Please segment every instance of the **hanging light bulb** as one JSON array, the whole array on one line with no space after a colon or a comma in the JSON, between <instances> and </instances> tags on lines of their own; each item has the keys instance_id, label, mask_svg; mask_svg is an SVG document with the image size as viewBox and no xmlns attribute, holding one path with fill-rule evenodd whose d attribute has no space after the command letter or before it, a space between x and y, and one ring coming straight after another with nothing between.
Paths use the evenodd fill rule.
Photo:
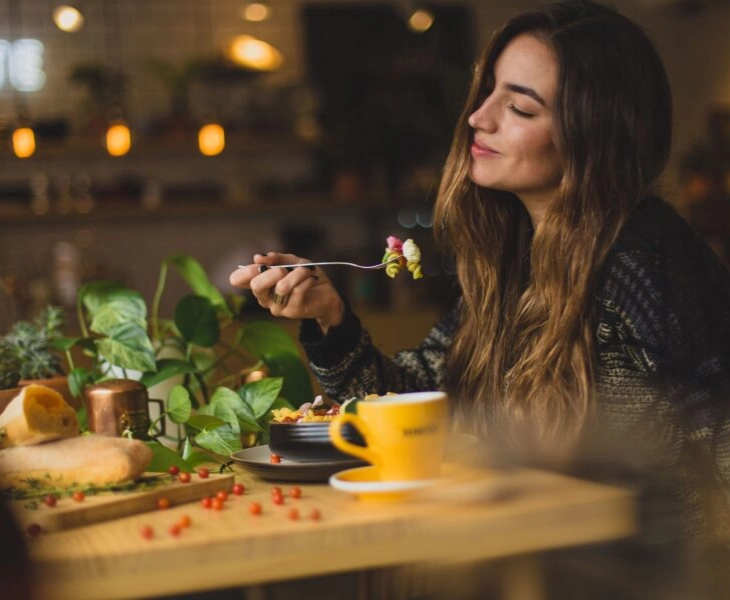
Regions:
<instances>
[{"instance_id":1,"label":"hanging light bulb","mask_svg":"<svg viewBox=\"0 0 730 600\"><path fill-rule=\"evenodd\" d=\"M275 71L283 64L283 58L280 52L274 47L264 41L248 35L239 35L234 39L230 45L228 54L230 59L237 64L250 69L260 71Z\"/></svg>"},{"instance_id":2,"label":"hanging light bulb","mask_svg":"<svg viewBox=\"0 0 730 600\"><path fill-rule=\"evenodd\" d=\"M54 9L52 16L54 22L59 29L65 32L73 33L76 32L82 28L84 24L84 17L80 11L75 7L70 5L60 5Z\"/></svg>"},{"instance_id":3,"label":"hanging light bulb","mask_svg":"<svg viewBox=\"0 0 730 600\"><path fill-rule=\"evenodd\" d=\"M273 11L270 5L266 2L262 0L257 1L253 1L246 4L240 11L241 17L245 20L251 22L261 22L271 18Z\"/></svg>"},{"instance_id":4,"label":"hanging light bulb","mask_svg":"<svg viewBox=\"0 0 730 600\"><path fill-rule=\"evenodd\" d=\"M106 132L105 141L107 152L112 156L117 157L126 155L129 151L131 147L131 133L129 128L124 121L113 121L110 125Z\"/></svg>"},{"instance_id":5,"label":"hanging light bulb","mask_svg":"<svg viewBox=\"0 0 730 600\"><path fill-rule=\"evenodd\" d=\"M200 129L198 135L198 143L200 152L205 156L215 156L220 154L225 148L225 131L222 125L215 123L206 123Z\"/></svg>"},{"instance_id":6,"label":"hanging light bulb","mask_svg":"<svg viewBox=\"0 0 730 600\"><path fill-rule=\"evenodd\" d=\"M15 129L12 134L12 146L14 154L19 158L29 158L35 153L36 147L35 135L33 129L27 126L22 126Z\"/></svg>"},{"instance_id":7,"label":"hanging light bulb","mask_svg":"<svg viewBox=\"0 0 730 600\"><path fill-rule=\"evenodd\" d=\"M416 33L424 33L433 25L434 19L433 13L427 9L420 8L413 11L408 20L408 26L410 30Z\"/></svg>"}]
</instances>

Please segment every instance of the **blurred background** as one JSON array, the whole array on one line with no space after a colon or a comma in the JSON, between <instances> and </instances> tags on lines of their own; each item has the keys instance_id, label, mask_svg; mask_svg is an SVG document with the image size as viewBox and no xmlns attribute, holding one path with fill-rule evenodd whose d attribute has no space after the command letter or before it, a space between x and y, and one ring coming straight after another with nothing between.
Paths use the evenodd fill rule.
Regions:
<instances>
[{"instance_id":1,"label":"blurred background","mask_svg":"<svg viewBox=\"0 0 730 600\"><path fill-rule=\"evenodd\" d=\"M152 297L163 257L183 251L199 259L220 289L231 292L227 277L237 264L250 262L254 253L283 248L314 260L380 261L387 234L413 238L423 249L425 280L336 271L331 275L372 327L388 352L418 339L454 294L452 270L432 245L431 206L475 56L506 17L536 3L522 0L393 0L388 2L279 0L0 0L0 333L49 302L72 308L79 284L92 279L114 278ZM659 48L671 79L676 103L674 151L665 181L666 194L727 262L730 253L730 2L721 0L617 0L614 5L644 26Z\"/></svg>"}]
</instances>

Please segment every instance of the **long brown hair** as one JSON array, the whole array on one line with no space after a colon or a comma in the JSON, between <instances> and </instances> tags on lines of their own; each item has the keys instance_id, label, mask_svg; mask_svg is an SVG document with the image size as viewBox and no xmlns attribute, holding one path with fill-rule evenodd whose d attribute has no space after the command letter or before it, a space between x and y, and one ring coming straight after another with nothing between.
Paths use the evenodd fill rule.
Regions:
<instances>
[{"instance_id":1,"label":"long brown hair","mask_svg":"<svg viewBox=\"0 0 730 600\"><path fill-rule=\"evenodd\" d=\"M515 16L495 35L476 66L467 102L458 122L436 202L436 236L441 246L454 254L462 297L461 322L447 361L446 385L456 405L456 420L486 434L508 423L509 433L524 432L542 444L574 441L591 413L594 393L593 330L594 288L603 263L629 213L647 196L666 164L671 144L672 97L663 65L650 40L639 27L610 8L589 1L569 1L546 5ZM491 90L495 62L509 42L524 32L535 36L552 47L560 67L554 109L554 126L563 172L558 194L534 233L526 210L514 194L476 186L469 178L471 132L467 120Z\"/></svg>"}]
</instances>

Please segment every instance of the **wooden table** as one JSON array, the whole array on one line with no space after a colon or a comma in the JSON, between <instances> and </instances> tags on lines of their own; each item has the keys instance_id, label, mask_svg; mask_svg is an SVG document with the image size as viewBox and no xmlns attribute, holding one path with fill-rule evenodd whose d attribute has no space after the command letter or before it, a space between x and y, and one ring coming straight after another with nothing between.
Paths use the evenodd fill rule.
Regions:
<instances>
[{"instance_id":1,"label":"wooden table","mask_svg":"<svg viewBox=\"0 0 730 600\"><path fill-rule=\"evenodd\" d=\"M231 496L221 511L205 509L197 502L55 533L45 534L29 541L31 557L36 570L41 600L87 600L124 599L245 586L351 571L363 571L399 565L457 563L507 557L518 557L546 550L621 538L634 533L633 498L624 490L539 471L520 471L509 473L484 473L485 490L506 492L488 500L431 498L395 503L358 500L325 484L300 484L303 496L297 500L287 497L281 507L271 501L272 486L280 485L285 494L294 484L264 482L241 470L237 479L247 487L244 496ZM174 538L166 530L184 514L190 515L193 525ZM142 539L139 529L150 524L157 531L153 540ZM249 512L250 502L261 502L264 513L256 517ZM323 515L318 522L308 517L314 507ZM291 521L288 513L295 506L302 517ZM522 593L522 597L539 597L539 593Z\"/></svg>"}]
</instances>

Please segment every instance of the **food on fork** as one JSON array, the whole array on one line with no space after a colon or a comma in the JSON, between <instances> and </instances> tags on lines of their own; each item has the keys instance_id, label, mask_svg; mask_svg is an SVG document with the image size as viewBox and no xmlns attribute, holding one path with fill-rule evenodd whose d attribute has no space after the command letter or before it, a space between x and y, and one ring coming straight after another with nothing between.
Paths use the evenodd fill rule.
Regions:
<instances>
[{"instance_id":1,"label":"food on fork","mask_svg":"<svg viewBox=\"0 0 730 600\"><path fill-rule=\"evenodd\" d=\"M419 279L423 277L420 264L421 258L421 253L419 247L412 239L408 239L404 242L395 236L389 236L387 239L387 246L381 263L386 263L396 258L399 260L389 264L386 268L386 274L393 279L400 271L404 267L412 273L413 279Z\"/></svg>"},{"instance_id":2,"label":"food on fork","mask_svg":"<svg viewBox=\"0 0 730 600\"><path fill-rule=\"evenodd\" d=\"M326 406L321 395L317 395L312 403L307 402L295 410L287 408L274 409L272 412L272 422L277 423L307 423L331 421L333 417L340 413L341 407L339 403L334 403L330 406Z\"/></svg>"}]
</instances>

